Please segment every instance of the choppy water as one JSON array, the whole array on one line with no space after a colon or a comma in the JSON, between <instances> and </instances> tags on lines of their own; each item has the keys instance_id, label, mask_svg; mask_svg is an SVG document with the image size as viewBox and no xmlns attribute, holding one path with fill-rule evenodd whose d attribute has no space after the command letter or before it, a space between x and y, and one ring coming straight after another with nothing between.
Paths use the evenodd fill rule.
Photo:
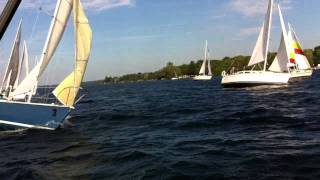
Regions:
<instances>
[{"instance_id":1,"label":"choppy water","mask_svg":"<svg viewBox=\"0 0 320 180\"><path fill-rule=\"evenodd\" d=\"M185 179L320 179L320 75L318 71L311 79L286 86L263 87L244 89L224 89L220 87L219 79L205 82L183 81L162 81L107 85L88 86L89 96L80 104L70 120L74 126L52 132L35 130L13 131L0 132L0 179Z\"/></svg>"}]
</instances>

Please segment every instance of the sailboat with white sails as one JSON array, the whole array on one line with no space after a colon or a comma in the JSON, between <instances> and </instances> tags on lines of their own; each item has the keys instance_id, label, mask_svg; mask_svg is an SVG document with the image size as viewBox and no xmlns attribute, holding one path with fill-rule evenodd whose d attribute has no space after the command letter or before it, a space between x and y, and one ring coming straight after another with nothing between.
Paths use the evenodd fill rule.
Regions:
<instances>
[{"instance_id":1,"label":"sailboat with white sails","mask_svg":"<svg viewBox=\"0 0 320 180\"><path fill-rule=\"evenodd\" d=\"M269 3L266 16L253 52L251 58L249 62L248 67L252 67L252 69L247 71L242 71L234 73L228 74L224 71L222 74L222 79L221 84L224 86L239 87L245 86L268 85L287 84L291 78L290 69L294 64L290 62L290 49L288 40L288 36L284 22L280 6L278 4L280 22L282 31L280 44L277 55L268 69L267 66L267 59L269 48L270 36L270 32L272 23L273 5L274 0L269 0ZM263 62L263 70L254 70L256 66Z\"/></svg>"},{"instance_id":2,"label":"sailboat with white sails","mask_svg":"<svg viewBox=\"0 0 320 180\"><path fill-rule=\"evenodd\" d=\"M208 60L209 56L208 43L206 39L205 46L205 55L204 60L200 69L199 73L200 74L196 76L192 79L197 80L211 80L212 78L212 74L210 60ZM208 74L206 74L206 66L208 69ZM208 67L207 65L208 62Z\"/></svg>"},{"instance_id":3,"label":"sailboat with white sails","mask_svg":"<svg viewBox=\"0 0 320 180\"><path fill-rule=\"evenodd\" d=\"M308 77L312 76L313 72L313 70L308 60L303 51L303 49L299 40L297 36L290 23L288 25L289 29L288 36L291 50L290 55L291 60L294 65L290 71L291 77L291 79L299 78L304 77Z\"/></svg>"},{"instance_id":4,"label":"sailboat with white sails","mask_svg":"<svg viewBox=\"0 0 320 180\"><path fill-rule=\"evenodd\" d=\"M74 105L78 102L77 96L85 73L91 50L92 42L92 31L80 0L57 0L56 7L47 38L40 60L30 72L27 65L26 70L27 74L21 82L15 83L11 82L12 78L11 77L9 83L4 83L2 89L6 92L0 100L0 123L15 126L29 128L49 129L51 130L55 129L61 125L69 113L74 109ZM56 99L56 102L52 103L38 103L33 101L33 98L37 91L39 78L41 77L49 64L62 37L67 26L67 22L73 9L73 20L75 36L75 67L72 73L63 80L52 92ZM11 66L7 66L12 74L20 74L13 70L12 70ZM16 61L13 68L17 69ZM23 56L27 56L27 52L25 52ZM16 47L18 47L18 42Z\"/></svg>"}]
</instances>

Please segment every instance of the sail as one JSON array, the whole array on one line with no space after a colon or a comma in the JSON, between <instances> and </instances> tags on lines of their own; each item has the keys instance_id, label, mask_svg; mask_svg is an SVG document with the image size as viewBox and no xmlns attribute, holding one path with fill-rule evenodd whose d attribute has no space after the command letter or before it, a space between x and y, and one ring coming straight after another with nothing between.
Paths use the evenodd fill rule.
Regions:
<instances>
[{"instance_id":1,"label":"sail","mask_svg":"<svg viewBox=\"0 0 320 180\"><path fill-rule=\"evenodd\" d=\"M206 69L207 54L207 39L205 42L205 48L204 53L205 55L204 60L200 69L199 74L200 75L205 75Z\"/></svg>"},{"instance_id":2,"label":"sail","mask_svg":"<svg viewBox=\"0 0 320 180\"><path fill-rule=\"evenodd\" d=\"M280 5L278 5L280 21L281 25L282 32L280 45L276 56L273 62L269 68L270 71L281 72L286 72L287 70L287 65L290 61L294 61L294 56L293 58L291 53L290 55L290 51L288 39L287 32L284 22L281 10Z\"/></svg>"},{"instance_id":3,"label":"sail","mask_svg":"<svg viewBox=\"0 0 320 180\"><path fill-rule=\"evenodd\" d=\"M27 48L27 44L25 40L24 42L23 49L22 53L23 52L21 60L20 67L18 73L17 79L14 87L16 88L20 82L18 81L21 79L21 75L23 71L25 72L25 76L27 76L29 72L29 59L28 59L29 57ZM22 68L24 67L25 69Z\"/></svg>"},{"instance_id":4,"label":"sail","mask_svg":"<svg viewBox=\"0 0 320 180\"><path fill-rule=\"evenodd\" d=\"M211 76L212 76L211 64L210 60L209 56L210 58L210 53L209 48L207 52L208 54L207 58L208 57L209 58L208 63L208 75Z\"/></svg>"},{"instance_id":5,"label":"sail","mask_svg":"<svg viewBox=\"0 0 320 180\"><path fill-rule=\"evenodd\" d=\"M74 71L61 82L56 88L53 93L57 98L60 102L66 106L72 107L74 105L76 97L80 88L86 69L90 54L91 50L92 42L92 31L88 20L86 16L80 0L74 0L74 11L73 9L75 30L76 58L75 67Z\"/></svg>"},{"instance_id":6,"label":"sail","mask_svg":"<svg viewBox=\"0 0 320 180\"><path fill-rule=\"evenodd\" d=\"M66 27L72 8L73 0L58 0L56 6L55 12L52 20L49 32L40 60L37 65L33 68L29 74L20 84L12 94L15 95L20 95L29 93L34 90L38 85L38 80L43 73L52 58L57 47L62 37Z\"/></svg>"},{"instance_id":7,"label":"sail","mask_svg":"<svg viewBox=\"0 0 320 180\"><path fill-rule=\"evenodd\" d=\"M21 31L21 27L22 21L20 21L16 35L10 57L7 68L5 72L4 78L2 84L2 90L6 90L11 87L12 88L13 88L16 82L18 76L19 66L19 53L20 49Z\"/></svg>"},{"instance_id":8,"label":"sail","mask_svg":"<svg viewBox=\"0 0 320 180\"><path fill-rule=\"evenodd\" d=\"M288 34L291 50L294 55L295 59L295 63L296 63L298 69L311 69L311 66L307 58L304 54L303 49L301 45L295 32L290 24L289 25L289 30Z\"/></svg>"},{"instance_id":9,"label":"sail","mask_svg":"<svg viewBox=\"0 0 320 180\"><path fill-rule=\"evenodd\" d=\"M269 0L269 4L266 16L265 15L265 20L261 29L254 49L250 60L248 64L248 66L252 66L259 63L266 61L267 57L270 36L270 32L272 21L273 1L274 0Z\"/></svg>"},{"instance_id":10,"label":"sail","mask_svg":"<svg viewBox=\"0 0 320 180\"><path fill-rule=\"evenodd\" d=\"M1 40L4 34L12 19L22 0L7 0L7 2L1 14L0 19L0 40Z\"/></svg>"}]
</instances>

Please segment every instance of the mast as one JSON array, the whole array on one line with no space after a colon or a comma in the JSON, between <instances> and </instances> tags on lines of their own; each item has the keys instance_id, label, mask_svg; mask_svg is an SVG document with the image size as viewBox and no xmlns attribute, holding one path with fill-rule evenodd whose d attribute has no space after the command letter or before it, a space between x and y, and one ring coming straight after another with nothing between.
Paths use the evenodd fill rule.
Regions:
<instances>
[{"instance_id":1,"label":"mast","mask_svg":"<svg viewBox=\"0 0 320 180\"><path fill-rule=\"evenodd\" d=\"M265 53L264 68L263 70L266 71L267 67L268 51L269 51L270 35L271 28L272 22L273 6L273 0L270 0L269 3L268 12L269 10L269 15L268 19L269 17L268 21L269 23L267 24L268 28L267 26L268 30L266 31L268 31L267 36L266 51Z\"/></svg>"},{"instance_id":2,"label":"mast","mask_svg":"<svg viewBox=\"0 0 320 180\"><path fill-rule=\"evenodd\" d=\"M7 2L1 14L0 19L0 40L1 40L4 34L12 19L22 0L7 0Z\"/></svg>"}]
</instances>

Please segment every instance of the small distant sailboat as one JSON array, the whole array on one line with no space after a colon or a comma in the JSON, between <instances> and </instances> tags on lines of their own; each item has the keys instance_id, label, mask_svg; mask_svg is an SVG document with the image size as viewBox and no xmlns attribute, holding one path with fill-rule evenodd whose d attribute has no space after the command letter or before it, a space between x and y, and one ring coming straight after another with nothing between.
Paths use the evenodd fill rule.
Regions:
<instances>
[{"instance_id":1,"label":"small distant sailboat","mask_svg":"<svg viewBox=\"0 0 320 180\"><path fill-rule=\"evenodd\" d=\"M290 61L290 51L287 34L280 6L278 6L282 32L281 40L277 55L269 68L267 68L267 59L269 47L271 24L272 24L273 4L273 0L269 0L268 10L255 47L248 65L248 67L252 67L252 69L247 71L242 71L234 73L228 74L224 71L222 73L222 79L221 84L226 87L243 87L247 86L268 85L287 84L291 76L287 69L291 68L288 66L293 64ZM254 70L256 66L264 61L263 70Z\"/></svg>"},{"instance_id":2,"label":"small distant sailboat","mask_svg":"<svg viewBox=\"0 0 320 180\"><path fill-rule=\"evenodd\" d=\"M177 74L175 70L174 72L175 76L170 79L173 80L179 80L180 79Z\"/></svg>"},{"instance_id":3,"label":"small distant sailboat","mask_svg":"<svg viewBox=\"0 0 320 180\"><path fill-rule=\"evenodd\" d=\"M296 34L291 25L290 23L289 25L289 29L288 36L291 50L290 55L290 57L293 64L294 62L294 66L290 69L291 79L303 77L308 77L312 76L313 72L313 70L307 58L304 53L301 45Z\"/></svg>"},{"instance_id":4,"label":"small distant sailboat","mask_svg":"<svg viewBox=\"0 0 320 180\"><path fill-rule=\"evenodd\" d=\"M206 39L205 46L205 57L198 75L193 78L193 80L211 80L212 78L212 74L210 60L207 60L207 59L209 55L208 44L207 40ZM206 67L208 67L208 74L206 74ZM208 66L206 66L206 65L208 61Z\"/></svg>"},{"instance_id":5,"label":"small distant sailboat","mask_svg":"<svg viewBox=\"0 0 320 180\"><path fill-rule=\"evenodd\" d=\"M19 47L20 27L18 31L14 45L13 52L5 75L11 78L5 78L5 82L2 87L3 92L0 101L0 123L10 125L27 128L33 128L53 130L59 127L63 122L67 116L74 108L74 106L83 96L76 100L85 73L91 50L92 38L92 31L80 0L58 0L44 49L40 60L30 72L26 65L26 77L20 82L16 82L19 72L17 72L19 65L16 64L19 58L16 58L18 52L17 48ZM52 58L65 30L72 8L73 10L73 17L75 37L75 66L74 71L61 82L52 92L57 101L53 103L41 103L33 102L33 96L37 93L38 81L44 72ZM25 44L24 56L27 56L27 49Z\"/></svg>"}]
</instances>

